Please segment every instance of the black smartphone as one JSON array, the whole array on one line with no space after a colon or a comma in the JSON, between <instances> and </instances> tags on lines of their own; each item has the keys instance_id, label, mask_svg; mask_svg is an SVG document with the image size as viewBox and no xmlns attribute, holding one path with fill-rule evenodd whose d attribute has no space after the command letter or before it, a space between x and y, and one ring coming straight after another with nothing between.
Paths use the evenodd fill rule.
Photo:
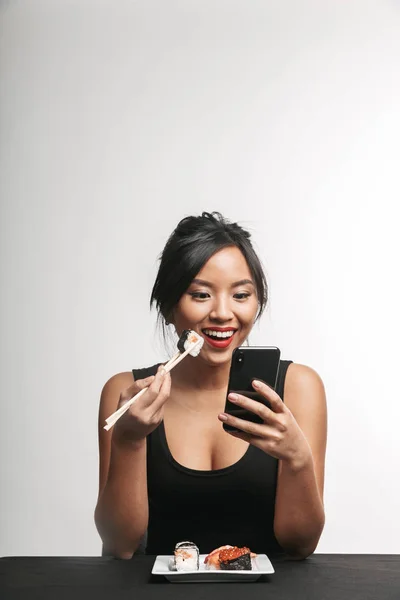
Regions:
<instances>
[{"instance_id":1,"label":"black smartphone","mask_svg":"<svg viewBox=\"0 0 400 600\"><path fill-rule=\"evenodd\" d=\"M252 381L255 379L262 381L274 389L276 386L280 360L280 350L276 347L257 347L243 346L235 349L232 356L225 410L226 413L239 418L257 423L263 422L257 415L228 401L228 394L232 392L240 394L269 406L268 401L260 394L256 392L252 385ZM237 431L239 430L223 422L223 426L226 431Z\"/></svg>"}]
</instances>

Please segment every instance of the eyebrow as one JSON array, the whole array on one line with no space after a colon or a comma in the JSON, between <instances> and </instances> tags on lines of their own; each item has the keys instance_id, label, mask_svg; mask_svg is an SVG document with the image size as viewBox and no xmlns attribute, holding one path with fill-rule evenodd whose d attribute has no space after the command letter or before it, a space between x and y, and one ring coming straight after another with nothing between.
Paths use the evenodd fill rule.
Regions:
<instances>
[{"instance_id":1,"label":"eyebrow","mask_svg":"<svg viewBox=\"0 0 400 600\"><path fill-rule=\"evenodd\" d=\"M192 280L191 284L195 284L200 285L211 288L215 287L213 285L213 284L204 280L196 278ZM232 288L237 287L244 285L251 284L254 288L254 284L252 280L247 279L243 279L233 283L231 286Z\"/></svg>"}]
</instances>

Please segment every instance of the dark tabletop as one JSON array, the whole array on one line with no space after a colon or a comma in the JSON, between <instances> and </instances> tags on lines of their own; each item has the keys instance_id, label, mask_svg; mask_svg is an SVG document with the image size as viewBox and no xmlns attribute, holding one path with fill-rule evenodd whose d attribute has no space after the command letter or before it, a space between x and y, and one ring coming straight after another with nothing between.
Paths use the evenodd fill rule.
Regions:
<instances>
[{"instance_id":1,"label":"dark tabletop","mask_svg":"<svg viewBox=\"0 0 400 600\"><path fill-rule=\"evenodd\" d=\"M207 600L214 598L234 600L247 600L269 598L276 600L400 600L400 555L332 555L316 554L304 561L291 561L283 559L272 560L275 570L274 575L262 576L257 582L225 583L170 583L163 577L152 576L151 571L155 557L149 556L137 556L128 561L118 560L108 557L6 557L0 559L0 600L57 600L120 599Z\"/></svg>"}]
</instances>

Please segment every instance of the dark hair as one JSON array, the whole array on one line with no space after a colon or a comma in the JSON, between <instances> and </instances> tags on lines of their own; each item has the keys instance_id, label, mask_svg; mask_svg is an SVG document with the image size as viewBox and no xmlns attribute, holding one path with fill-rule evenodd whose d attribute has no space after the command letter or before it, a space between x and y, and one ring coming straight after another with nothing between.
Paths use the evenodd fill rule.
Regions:
<instances>
[{"instance_id":1,"label":"dark hair","mask_svg":"<svg viewBox=\"0 0 400 600\"><path fill-rule=\"evenodd\" d=\"M190 216L181 220L169 238L161 255L159 268L151 295L150 306L155 302L159 318L168 321L174 308L195 277L209 259L218 251L226 247L235 246L241 251L248 265L255 283L259 305L257 320L265 308L268 298L268 288L266 278L260 261L250 241L250 233L236 223L230 222L217 212L208 213L204 211L201 216Z\"/></svg>"}]
</instances>

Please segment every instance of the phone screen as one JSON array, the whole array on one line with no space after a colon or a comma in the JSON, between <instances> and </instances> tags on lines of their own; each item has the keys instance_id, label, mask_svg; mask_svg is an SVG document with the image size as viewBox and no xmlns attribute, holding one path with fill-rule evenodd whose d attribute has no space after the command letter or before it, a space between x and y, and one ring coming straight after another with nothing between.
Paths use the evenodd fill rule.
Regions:
<instances>
[{"instance_id":1,"label":"phone screen","mask_svg":"<svg viewBox=\"0 0 400 600\"><path fill-rule=\"evenodd\" d=\"M233 352L228 386L227 396L231 391L240 394L269 406L268 401L260 394L255 391L252 385L252 380L257 379L266 383L275 390L280 360L280 350L275 347L250 347L244 346L238 348ZM225 412L241 419L258 423L262 423L262 420L257 415L230 402L227 397L225 407ZM227 431L234 431L237 429L224 423L223 426Z\"/></svg>"}]
</instances>

